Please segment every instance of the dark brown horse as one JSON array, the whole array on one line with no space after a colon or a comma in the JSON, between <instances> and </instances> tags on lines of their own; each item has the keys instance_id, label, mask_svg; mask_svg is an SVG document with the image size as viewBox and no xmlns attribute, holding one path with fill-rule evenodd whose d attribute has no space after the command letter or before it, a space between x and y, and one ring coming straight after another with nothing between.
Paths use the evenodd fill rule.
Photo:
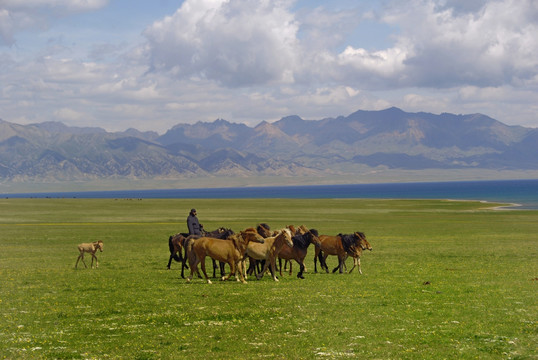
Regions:
<instances>
[{"instance_id":1,"label":"dark brown horse","mask_svg":"<svg viewBox=\"0 0 538 360\"><path fill-rule=\"evenodd\" d=\"M172 260L182 263L181 276L184 279L184 270L188 268L185 244L192 239L195 239L203 236L224 239L233 234L234 234L233 230L221 227L213 231L209 232L202 229L202 235L190 235L187 233L179 233L169 237L169 244L170 256L167 267L169 270L171 265ZM215 277L217 265L215 261L213 261L213 277ZM221 275L224 275L224 264L220 264ZM185 249L185 256L183 256L183 249Z\"/></svg>"},{"instance_id":2,"label":"dark brown horse","mask_svg":"<svg viewBox=\"0 0 538 360\"><path fill-rule=\"evenodd\" d=\"M360 257L362 250L372 250L371 246L367 240L365 234L361 232L356 232L352 234L339 234L335 236L325 235L318 236L321 243L321 245L316 251L314 259L314 270L317 274L317 260L319 259L321 268L326 270L327 274L329 271L326 261L327 255L336 255L338 258L338 266L333 269L333 274L337 269L342 274L345 265L345 261L349 255L354 258Z\"/></svg>"},{"instance_id":3,"label":"dark brown horse","mask_svg":"<svg viewBox=\"0 0 538 360\"><path fill-rule=\"evenodd\" d=\"M303 273L305 270L304 260L307 254L307 249L312 242L316 247L320 246L320 242L317 230L313 229L308 229L302 225L300 227L301 231L297 231L292 238L293 244L292 248L286 247L288 246L283 247L279 253L280 273L282 277L282 268L280 259L287 260L294 260L300 265L300 270L296 277L304 279ZM290 265L290 276L291 274L291 263Z\"/></svg>"},{"instance_id":4,"label":"dark brown horse","mask_svg":"<svg viewBox=\"0 0 538 360\"><path fill-rule=\"evenodd\" d=\"M240 268L240 264L245 255L246 250L249 242L256 242L263 243L264 239L258 234L254 228L249 228L239 233L231 235L225 240L206 237L202 237L191 242L187 245L189 262L191 269L191 273L187 280L189 283L197 270L198 264L201 264L202 271L208 283L211 283L207 274L205 266L205 257L209 255L212 259L223 262L228 263L231 269L230 274L226 277L222 277L223 281L228 280L232 275L236 276L237 280L246 283ZM236 274L237 270L239 273L239 278Z\"/></svg>"}]
</instances>

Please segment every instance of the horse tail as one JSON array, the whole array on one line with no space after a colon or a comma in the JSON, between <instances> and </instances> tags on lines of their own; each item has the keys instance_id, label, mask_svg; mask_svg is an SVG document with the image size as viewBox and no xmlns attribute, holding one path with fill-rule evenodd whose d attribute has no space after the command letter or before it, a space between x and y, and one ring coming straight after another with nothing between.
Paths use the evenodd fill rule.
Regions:
<instances>
[{"instance_id":1,"label":"horse tail","mask_svg":"<svg viewBox=\"0 0 538 360\"><path fill-rule=\"evenodd\" d=\"M182 261L181 255L178 255L175 250L175 245L174 247L173 240L174 236L172 234L169 238L169 248L171 256L176 262L178 262Z\"/></svg>"},{"instance_id":2,"label":"horse tail","mask_svg":"<svg viewBox=\"0 0 538 360\"><path fill-rule=\"evenodd\" d=\"M184 243L185 255L185 259L189 261L189 265L194 264L194 263L196 259L196 254L193 250L192 248L194 244L194 238L186 238Z\"/></svg>"},{"instance_id":3,"label":"horse tail","mask_svg":"<svg viewBox=\"0 0 538 360\"><path fill-rule=\"evenodd\" d=\"M323 252L320 248L318 255L317 254L320 264L320 266L324 266Z\"/></svg>"}]
</instances>

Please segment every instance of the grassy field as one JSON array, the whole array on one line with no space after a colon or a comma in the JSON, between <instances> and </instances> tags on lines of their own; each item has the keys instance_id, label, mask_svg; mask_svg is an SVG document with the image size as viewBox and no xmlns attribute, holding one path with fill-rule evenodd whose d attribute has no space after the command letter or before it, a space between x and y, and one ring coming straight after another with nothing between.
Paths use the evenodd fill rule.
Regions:
<instances>
[{"instance_id":1,"label":"grassy field","mask_svg":"<svg viewBox=\"0 0 538 360\"><path fill-rule=\"evenodd\" d=\"M17 359L179 359L340 359L344 358L391 359L538 359L538 211L491 210L485 203L426 200L248 200L0 199L0 358ZM362 255L363 275L314 273L313 246L309 250L305 280L293 276L284 275L277 284L267 276L259 281L250 278L248 284L215 281L211 285L196 277L191 284L179 277L179 263L172 263L172 270L167 270L169 235L186 230L185 220L190 208L195 207L206 230L228 226L236 231L265 222L275 229L290 224L303 224L324 234L365 232L374 250ZM105 252L99 254L99 269L74 269L78 243L103 239ZM337 259L329 258L329 265L334 267Z\"/></svg>"}]
</instances>

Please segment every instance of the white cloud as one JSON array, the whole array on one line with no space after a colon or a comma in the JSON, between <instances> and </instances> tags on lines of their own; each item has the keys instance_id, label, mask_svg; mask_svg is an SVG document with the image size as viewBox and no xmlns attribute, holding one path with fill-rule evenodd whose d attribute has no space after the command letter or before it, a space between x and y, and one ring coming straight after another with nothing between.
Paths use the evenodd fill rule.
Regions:
<instances>
[{"instance_id":1,"label":"white cloud","mask_svg":"<svg viewBox=\"0 0 538 360\"><path fill-rule=\"evenodd\" d=\"M296 35L298 28L293 16L289 11L289 1L203 0L186 0L175 14L155 23L143 33L147 37L152 67L156 70L169 72L180 78L198 77L213 80L230 87L245 86L275 82L293 82L293 69L298 59L296 50L297 44Z\"/></svg>"},{"instance_id":2,"label":"white cloud","mask_svg":"<svg viewBox=\"0 0 538 360\"><path fill-rule=\"evenodd\" d=\"M104 5L105 1L0 1L0 43L17 45L0 48L0 117L8 121L35 122L60 119L68 124L101 126L111 130L122 130L131 127L162 132L181 122L212 121L218 118L255 125L264 119L270 121L292 114L311 119L350 114L359 109L376 110L396 105L410 111L469 113L482 112L510 124L538 125L538 39L538 2L529 0L477 0L426 0L396 1L386 8L376 7L375 13L340 7L296 8L294 1L186 0L176 11L132 32L142 33L141 44L122 42L121 38L96 40L92 32L70 36L62 34L70 22L62 22L62 27L39 33L41 48L30 52L27 43L16 44L17 40L28 40L32 31L52 25L56 16L94 9ZM392 41L373 47L351 38L357 28L364 29L377 21L392 31ZM90 20L84 30L92 29ZM41 7L34 12L31 5Z\"/></svg>"},{"instance_id":3,"label":"white cloud","mask_svg":"<svg viewBox=\"0 0 538 360\"><path fill-rule=\"evenodd\" d=\"M2 0L0 3L0 45L5 45L12 46L15 42L15 34L21 31L31 29L36 29L40 30L48 28L51 21L56 18L78 13L97 10L107 5L109 0Z\"/></svg>"},{"instance_id":4,"label":"white cloud","mask_svg":"<svg viewBox=\"0 0 538 360\"><path fill-rule=\"evenodd\" d=\"M521 79L527 78L538 72L538 39L535 35L538 31L538 3L533 0L517 0L489 1L482 6L479 11L472 13L455 11L450 7L440 7L432 0L414 0L393 8L391 13L385 17L385 21L398 25L402 29L397 38L397 44L408 51L404 70L408 75L405 85L434 87L439 88L461 85L494 86L505 84L516 84Z\"/></svg>"}]
</instances>

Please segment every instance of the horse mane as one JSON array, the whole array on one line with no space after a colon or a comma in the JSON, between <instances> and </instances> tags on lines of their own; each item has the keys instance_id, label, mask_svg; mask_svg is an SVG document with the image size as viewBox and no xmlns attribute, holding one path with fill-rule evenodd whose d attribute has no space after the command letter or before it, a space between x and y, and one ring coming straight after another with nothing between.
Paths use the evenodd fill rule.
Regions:
<instances>
[{"instance_id":1,"label":"horse mane","mask_svg":"<svg viewBox=\"0 0 538 360\"><path fill-rule=\"evenodd\" d=\"M257 226L257 230L261 229L259 228L262 227L267 230L271 230L269 225L265 223L261 223Z\"/></svg>"},{"instance_id":2,"label":"horse mane","mask_svg":"<svg viewBox=\"0 0 538 360\"><path fill-rule=\"evenodd\" d=\"M205 237L209 237L221 239L225 239L229 237L230 235L234 234L234 230L228 229L224 227L221 227L209 232L204 230L203 232L202 230L202 235Z\"/></svg>"},{"instance_id":3,"label":"horse mane","mask_svg":"<svg viewBox=\"0 0 538 360\"><path fill-rule=\"evenodd\" d=\"M271 236L275 237L275 238L284 234L287 234L291 238L293 237L291 231L287 228L282 228L278 230L275 230L273 235Z\"/></svg>"},{"instance_id":4,"label":"horse mane","mask_svg":"<svg viewBox=\"0 0 538 360\"><path fill-rule=\"evenodd\" d=\"M338 234L338 235L341 239L342 245L345 251L349 253L353 251L353 249L355 246L355 239L354 234Z\"/></svg>"},{"instance_id":5,"label":"horse mane","mask_svg":"<svg viewBox=\"0 0 538 360\"><path fill-rule=\"evenodd\" d=\"M256 228L257 233L264 238L269 237L273 235L273 233L272 233L269 225L265 223L260 223Z\"/></svg>"},{"instance_id":6,"label":"horse mane","mask_svg":"<svg viewBox=\"0 0 538 360\"><path fill-rule=\"evenodd\" d=\"M310 245L311 241L311 235L309 235L309 233L302 234L296 233L292 238L292 239L294 246L301 249L305 249Z\"/></svg>"}]
</instances>

